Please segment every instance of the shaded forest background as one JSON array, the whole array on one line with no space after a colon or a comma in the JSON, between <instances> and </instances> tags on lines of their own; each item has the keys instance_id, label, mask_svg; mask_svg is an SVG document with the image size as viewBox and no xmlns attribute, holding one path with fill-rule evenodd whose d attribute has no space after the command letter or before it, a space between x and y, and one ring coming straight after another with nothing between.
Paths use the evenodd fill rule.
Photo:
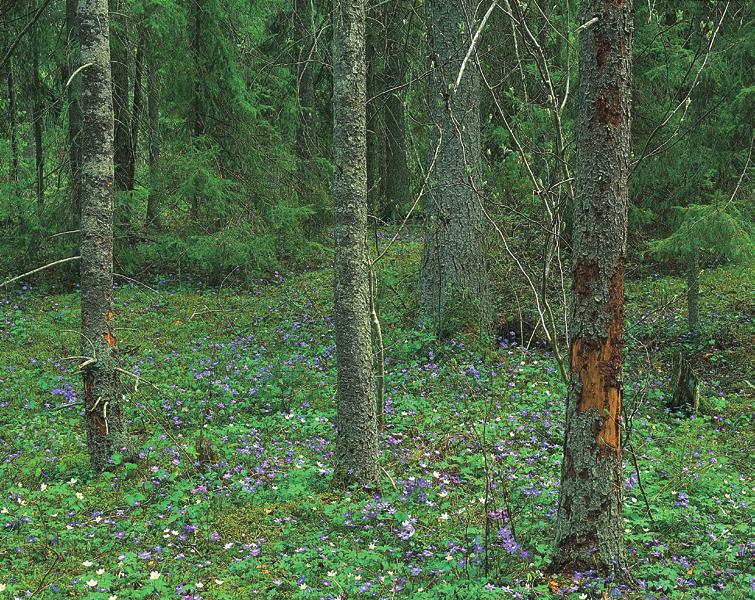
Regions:
<instances>
[{"instance_id":1,"label":"shaded forest background","mask_svg":"<svg viewBox=\"0 0 755 600\"><path fill-rule=\"evenodd\" d=\"M115 269L120 275L140 279L162 273L212 284L273 277L273 272L321 264L330 257L332 89L330 7L327 1L115 0L111 2L111 53L116 126L116 182ZM755 48L752 7L746 2L653 1L636 4L629 252L632 261L658 260L654 268L683 270L694 254L702 267L749 257L752 212L750 170L754 90L750 76ZM511 299L510 281L524 281L501 240L535 280L557 245L568 249L574 126L578 27L575 2L506 2L490 15L476 48L481 65L482 175L488 210L500 231L490 237L491 279L506 313ZM78 199L71 173L77 170L78 103L77 52L74 0L23 2L2 1L2 94L0 98L0 272L14 273L77 253ZM428 51L421 1L401 0L368 6L368 167L371 228L376 239L391 235L407 215L406 234L422 219L424 202L417 203L431 152L432 123L427 106ZM62 281L75 281L76 265L68 265L49 276ZM558 285L558 268L545 272Z\"/></svg>"}]
</instances>

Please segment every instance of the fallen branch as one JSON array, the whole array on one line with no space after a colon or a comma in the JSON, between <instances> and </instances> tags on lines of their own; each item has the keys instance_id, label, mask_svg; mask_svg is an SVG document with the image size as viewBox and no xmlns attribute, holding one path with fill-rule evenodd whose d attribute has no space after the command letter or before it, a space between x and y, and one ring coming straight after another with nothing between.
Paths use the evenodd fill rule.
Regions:
<instances>
[{"instance_id":1,"label":"fallen branch","mask_svg":"<svg viewBox=\"0 0 755 600\"><path fill-rule=\"evenodd\" d=\"M81 259L80 255L59 260L48 264L28 272L12 278L0 284L0 289L14 282L36 273L47 269L54 266Z\"/></svg>"}]
</instances>

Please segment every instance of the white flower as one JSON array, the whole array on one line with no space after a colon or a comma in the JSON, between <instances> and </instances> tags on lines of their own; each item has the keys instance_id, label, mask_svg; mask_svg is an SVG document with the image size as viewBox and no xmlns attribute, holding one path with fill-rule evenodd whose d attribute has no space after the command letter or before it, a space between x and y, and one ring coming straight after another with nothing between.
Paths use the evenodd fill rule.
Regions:
<instances>
[{"instance_id":1,"label":"white flower","mask_svg":"<svg viewBox=\"0 0 755 600\"><path fill-rule=\"evenodd\" d=\"M96 571L96 572L99 576L100 575L104 574L105 571L104 568L101 568Z\"/></svg>"},{"instance_id":2,"label":"white flower","mask_svg":"<svg viewBox=\"0 0 755 600\"><path fill-rule=\"evenodd\" d=\"M370 543L368 546L368 547L370 550L374 550L376 547L377 546L373 543Z\"/></svg>"},{"instance_id":3,"label":"white flower","mask_svg":"<svg viewBox=\"0 0 755 600\"><path fill-rule=\"evenodd\" d=\"M453 560L453 556L449 554L445 556L446 561L451 561Z\"/></svg>"},{"instance_id":4,"label":"white flower","mask_svg":"<svg viewBox=\"0 0 755 600\"><path fill-rule=\"evenodd\" d=\"M85 561L84 560L82 564L86 567L91 567L93 564L93 562L88 560Z\"/></svg>"},{"instance_id":5,"label":"white flower","mask_svg":"<svg viewBox=\"0 0 755 600\"><path fill-rule=\"evenodd\" d=\"M77 479L73 478L72 479L68 481L69 485L75 485L73 484L77 483Z\"/></svg>"},{"instance_id":6,"label":"white flower","mask_svg":"<svg viewBox=\"0 0 755 600\"><path fill-rule=\"evenodd\" d=\"M307 584L306 583L302 583L299 585L299 589L304 590L307 588Z\"/></svg>"},{"instance_id":7,"label":"white flower","mask_svg":"<svg viewBox=\"0 0 755 600\"><path fill-rule=\"evenodd\" d=\"M91 579L86 582L86 586L94 588L97 584L97 581L93 579Z\"/></svg>"},{"instance_id":8,"label":"white flower","mask_svg":"<svg viewBox=\"0 0 755 600\"><path fill-rule=\"evenodd\" d=\"M77 499L82 500L84 499L84 495L80 492L76 492L76 495Z\"/></svg>"},{"instance_id":9,"label":"white flower","mask_svg":"<svg viewBox=\"0 0 755 600\"><path fill-rule=\"evenodd\" d=\"M108 600L117 600L118 596L114 594L109 596Z\"/></svg>"},{"instance_id":10,"label":"white flower","mask_svg":"<svg viewBox=\"0 0 755 600\"><path fill-rule=\"evenodd\" d=\"M449 519L449 517L448 513L443 513L439 517L438 516L439 520L444 521Z\"/></svg>"},{"instance_id":11,"label":"white flower","mask_svg":"<svg viewBox=\"0 0 755 600\"><path fill-rule=\"evenodd\" d=\"M2 507L2 509L0 509L0 514L8 514L9 511L8 510L6 507Z\"/></svg>"},{"instance_id":12,"label":"white flower","mask_svg":"<svg viewBox=\"0 0 755 600\"><path fill-rule=\"evenodd\" d=\"M196 588L198 589L202 589L204 586L205 585L201 582L197 582L195 585Z\"/></svg>"},{"instance_id":13,"label":"white flower","mask_svg":"<svg viewBox=\"0 0 755 600\"><path fill-rule=\"evenodd\" d=\"M43 483L40 486L40 491L44 492L47 488L48 487L47 484Z\"/></svg>"},{"instance_id":14,"label":"white flower","mask_svg":"<svg viewBox=\"0 0 755 600\"><path fill-rule=\"evenodd\" d=\"M6 589L6 585L1 583L0 584L0 592L4 591Z\"/></svg>"},{"instance_id":15,"label":"white flower","mask_svg":"<svg viewBox=\"0 0 755 600\"><path fill-rule=\"evenodd\" d=\"M161 575L161 573L156 571L152 571L151 573L150 571L150 580L157 580Z\"/></svg>"},{"instance_id":16,"label":"white flower","mask_svg":"<svg viewBox=\"0 0 755 600\"><path fill-rule=\"evenodd\" d=\"M332 570L327 572L327 576L332 577L336 576L337 572L334 570Z\"/></svg>"},{"instance_id":17,"label":"white flower","mask_svg":"<svg viewBox=\"0 0 755 600\"><path fill-rule=\"evenodd\" d=\"M225 582L223 580L215 579L214 580L215 584L220 585L221 585Z\"/></svg>"}]
</instances>

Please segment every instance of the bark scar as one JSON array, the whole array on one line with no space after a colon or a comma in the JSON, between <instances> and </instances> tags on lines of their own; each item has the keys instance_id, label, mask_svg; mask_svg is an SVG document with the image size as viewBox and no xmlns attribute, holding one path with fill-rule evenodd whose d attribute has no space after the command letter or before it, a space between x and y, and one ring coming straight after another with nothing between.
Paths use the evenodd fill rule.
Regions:
<instances>
[{"instance_id":1,"label":"bark scar","mask_svg":"<svg viewBox=\"0 0 755 600\"><path fill-rule=\"evenodd\" d=\"M624 279L624 262L622 257L618 262L610 282L607 312L610 318L606 337L598 340L578 338L573 341L571 355L571 368L580 380L580 394L577 408L580 413L595 408L601 420L596 424L596 443L601 447L620 450L620 430L621 406L623 394L622 372L623 318Z\"/></svg>"},{"instance_id":2,"label":"bark scar","mask_svg":"<svg viewBox=\"0 0 755 600\"><path fill-rule=\"evenodd\" d=\"M104 339L106 340L108 344L111 348L115 348L116 346L116 341L114 336L111 332L107 332L103 334Z\"/></svg>"}]
</instances>

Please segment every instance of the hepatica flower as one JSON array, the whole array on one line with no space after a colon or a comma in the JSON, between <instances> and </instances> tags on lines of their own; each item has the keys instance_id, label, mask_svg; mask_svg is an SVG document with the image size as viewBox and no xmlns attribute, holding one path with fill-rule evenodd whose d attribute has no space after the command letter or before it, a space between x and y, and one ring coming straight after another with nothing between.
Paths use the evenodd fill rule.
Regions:
<instances>
[{"instance_id":1,"label":"hepatica flower","mask_svg":"<svg viewBox=\"0 0 755 600\"><path fill-rule=\"evenodd\" d=\"M402 522L401 527L397 535L401 540L406 541L410 539L414 535L416 531L412 523L416 523L416 518L410 517L410 518Z\"/></svg>"}]
</instances>

